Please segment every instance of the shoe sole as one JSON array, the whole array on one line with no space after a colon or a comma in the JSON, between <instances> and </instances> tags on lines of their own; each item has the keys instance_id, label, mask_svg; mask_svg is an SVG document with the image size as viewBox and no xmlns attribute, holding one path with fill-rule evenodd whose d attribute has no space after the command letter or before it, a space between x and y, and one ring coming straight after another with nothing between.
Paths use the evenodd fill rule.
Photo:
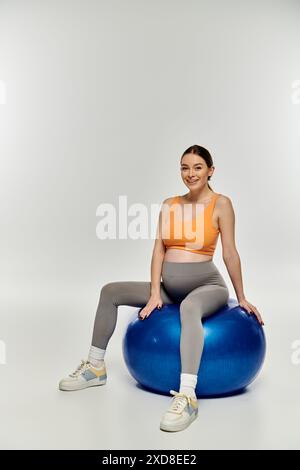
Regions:
<instances>
[{"instance_id":1,"label":"shoe sole","mask_svg":"<svg viewBox=\"0 0 300 470\"><path fill-rule=\"evenodd\" d=\"M196 413L194 413L192 417L188 422L183 425L178 425L176 426L172 424L167 425L167 424L160 423L160 429L164 431L173 432L180 431L185 429L197 418L198 414L198 412Z\"/></svg>"},{"instance_id":2,"label":"shoe sole","mask_svg":"<svg viewBox=\"0 0 300 470\"><path fill-rule=\"evenodd\" d=\"M104 381L99 381L95 383L90 383L89 385L88 381L85 385L85 382L78 386L79 385L74 386L70 385L71 386L66 385L62 386L60 384L59 389L59 390L64 391L74 391L81 390L87 388L99 386L104 385L106 384L106 380L102 380Z\"/></svg>"}]
</instances>

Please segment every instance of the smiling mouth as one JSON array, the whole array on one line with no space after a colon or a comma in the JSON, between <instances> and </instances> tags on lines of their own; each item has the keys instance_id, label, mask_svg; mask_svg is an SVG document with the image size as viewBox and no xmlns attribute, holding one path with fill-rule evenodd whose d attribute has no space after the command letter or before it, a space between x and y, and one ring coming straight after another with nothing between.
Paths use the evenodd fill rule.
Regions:
<instances>
[{"instance_id":1,"label":"smiling mouth","mask_svg":"<svg viewBox=\"0 0 300 470\"><path fill-rule=\"evenodd\" d=\"M188 181L189 184L193 184L197 182L199 180L196 180L192 181Z\"/></svg>"}]
</instances>

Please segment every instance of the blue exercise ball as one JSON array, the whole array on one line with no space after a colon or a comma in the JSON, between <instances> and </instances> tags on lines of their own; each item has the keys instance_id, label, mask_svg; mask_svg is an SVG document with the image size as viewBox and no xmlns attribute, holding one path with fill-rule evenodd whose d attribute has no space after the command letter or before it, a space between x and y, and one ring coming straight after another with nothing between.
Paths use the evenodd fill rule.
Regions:
<instances>
[{"instance_id":1,"label":"blue exercise ball","mask_svg":"<svg viewBox=\"0 0 300 470\"><path fill-rule=\"evenodd\" d=\"M228 303L212 315L202 320L204 331L204 346L198 373L198 383L195 391L197 396L221 396L233 394L243 390L247 386L256 378L263 364L266 351L266 343L264 331L254 314L250 314L233 299L229 299ZM169 395L171 389L179 391L181 370L180 349L180 340L181 328L179 304L166 304L160 309L155 309L146 320L142 320L138 317L139 312L134 314L127 327L122 344L123 354L126 365L131 375L139 384L152 391Z\"/></svg>"}]
</instances>

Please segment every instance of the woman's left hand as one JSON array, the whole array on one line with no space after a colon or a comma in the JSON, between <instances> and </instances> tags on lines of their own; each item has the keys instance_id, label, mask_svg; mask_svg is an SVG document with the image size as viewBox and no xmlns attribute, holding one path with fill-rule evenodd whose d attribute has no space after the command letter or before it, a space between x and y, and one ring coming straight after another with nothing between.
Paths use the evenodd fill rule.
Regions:
<instances>
[{"instance_id":1,"label":"woman's left hand","mask_svg":"<svg viewBox=\"0 0 300 470\"><path fill-rule=\"evenodd\" d=\"M256 307L249 302L245 299L239 301L239 305L248 311L248 313L252 314L253 313L255 314L258 320L261 325L264 325L264 321L263 321L261 316L259 312Z\"/></svg>"}]
</instances>

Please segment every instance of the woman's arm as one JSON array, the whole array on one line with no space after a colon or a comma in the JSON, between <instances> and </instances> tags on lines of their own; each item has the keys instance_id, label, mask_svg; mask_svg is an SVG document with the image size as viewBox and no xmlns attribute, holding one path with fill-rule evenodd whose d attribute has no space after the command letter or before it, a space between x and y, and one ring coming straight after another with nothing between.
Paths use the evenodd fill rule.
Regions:
<instances>
[{"instance_id":1,"label":"woman's arm","mask_svg":"<svg viewBox=\"0 0 300 470\"><path fill-rule=\"evenodd\" d=\"M243 288L242 274L240 257L235 244L235 216L233 207L230 198L226 196L220 197L218 202L219 216L219 223L222 245L222 256L237 296L239 304L243 307L250 313L254 312L261 324L264 324L257 308L247 301L245 295Z\"/></svg>"},{"instance_id":2,"label":"woman's arm","mask_svg":"<svg viewBox=\"0 0 300 470\"><path fill-rule=\"evenodd\" d=\"M245 295L243 289L241 266L240 258L235 243L235 216L233 207L230 199L226 196L222 196L218 202L219 214L219 223L222 246L222 256L235 290L238 301L245 300Z\"/></svg>"},{"instance_id":3,"label":"woman's arm","mask_svg":"<svg viewBox=\"0 0 300 470\"><path fill-rule=\"evenodd\" d=\"M162 240L162 210L161 208L157 225L156 236L152 255L151 266L151 282L150 297L148 302L146 306L141 310L139 314L139 318L143 320L149 316L156 307L161 308L162 306L162 301L160 292L162 265L165 254L165 246ZM164 200L163 204L164 204L172 198Z\"/></svg>"},{"instance_id":4,"label":"woman's arm","mask_svg":"<svg viewBox=\"0 0 300 470\"><path fill-rule=\"evenodd\" d=\"M155 242L154 244L151 263L151 294L160 294L160 287L161 279L162 265L165 254L165 246L162 240L162 209L159 214L159 218L157 226ZM164 205L168 199L163 202Z\"/></svg>"}]
</instances>

